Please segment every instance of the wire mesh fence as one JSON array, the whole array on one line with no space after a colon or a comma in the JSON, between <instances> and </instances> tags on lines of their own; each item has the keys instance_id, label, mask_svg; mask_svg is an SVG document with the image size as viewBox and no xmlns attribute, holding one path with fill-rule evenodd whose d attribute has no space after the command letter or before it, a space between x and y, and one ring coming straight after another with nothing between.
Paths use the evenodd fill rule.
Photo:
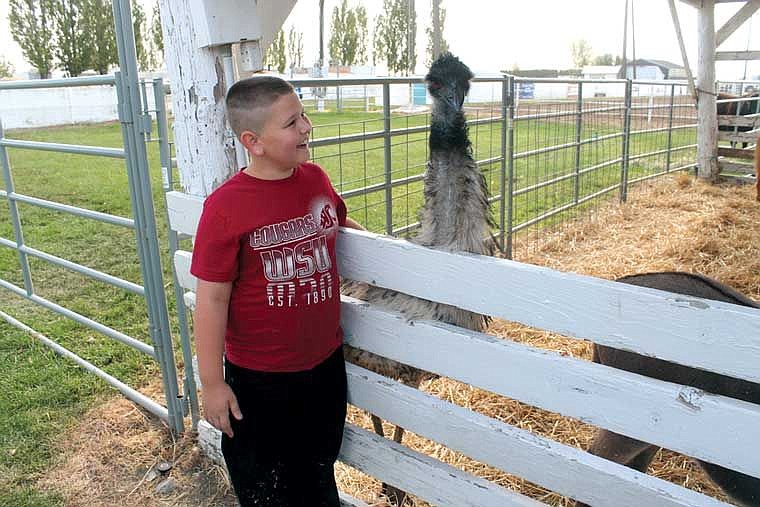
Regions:
<instances>
[{"instance_id":1,"label":"wire mesh fence","mask_svg":"<svg viewBox=\"0 0 760 507\"><path fill-rule=\"evenodd\" d=\"M494 231L508 257L519 258L519 251L537 244L552 229L563 226L580 213L588 213L613 197L624 201L629 193L651 178L696 166L696 110L685 83L614 80L587 80L527 79L502 76L476 78L464 106L474 158L485 176L491 196L493 216L499 229ZM313 159L327 170L339 192L345 197L351 215L372 231L407 237L415 235L418 213L423 204L422 179L428 159L428 126L430 122L430 98L424 95L424 84L416 78L386 78L341 85L341 81L325 79L294 82L313 121Z\"/></svg>"}]
</instances>

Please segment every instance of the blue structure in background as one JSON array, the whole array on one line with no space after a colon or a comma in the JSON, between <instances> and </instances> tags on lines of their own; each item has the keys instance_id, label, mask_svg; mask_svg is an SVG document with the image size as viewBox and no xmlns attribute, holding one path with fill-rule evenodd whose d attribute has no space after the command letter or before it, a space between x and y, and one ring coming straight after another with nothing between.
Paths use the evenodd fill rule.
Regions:
<instances>
[{"instance_id":1,"label":"blue structure in background","mask_svg":"<svg viewBox=\"0 0 760 507\"><path fill-rule=\"evenodd\" d=\"M413 105L426 105L426 88L424 83L413 83Z\"/></svg>"}]
</instances>

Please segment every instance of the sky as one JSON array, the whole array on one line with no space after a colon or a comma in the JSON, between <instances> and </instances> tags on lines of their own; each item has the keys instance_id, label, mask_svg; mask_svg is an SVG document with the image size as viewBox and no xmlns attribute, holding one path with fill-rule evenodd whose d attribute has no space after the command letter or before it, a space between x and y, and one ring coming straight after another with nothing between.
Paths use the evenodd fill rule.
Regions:
<instances>
[{"instance_id":1,"label":"sky","mask_svg":"<svg viewBox=\"0 0 760 507\"><path fill-rule=\"evenodd\" d=\"M447 10L443 33L452 51L476 73L493 73L514 68L527 69L545 68L564 69L573 67L570 49L572 42L582 38L588 41L594 54L622 54L625 0L441 0L441 6ZM636 57L671 61L680 65L682 60L670 14L667 0L634 0ZM298 0L284 26L286 33L293 24L304 35L305 63L315 62L318 54L318 0ZM0 0L0 55L11 62L18 71L28 69L19 48L10 35L7 20L9 0ZM676 1L690 65L696 70L697 56L697 10L682 2ZM760 11L721 46L718 50L760 49ZM418 19L417 43L418 53L418 73L424 73L425 27L430 25L431 0L415 0ZM741 62L716 62L717 79L736 79L744 77L745 64ZM717 4L715 11L715 24L717 30L744 2ZM371 35L374 18L382 11L383 0L360 0L367 9ZM325 0L325 20L327 33L333 8L339 4L339 0ZM760 77L760 62L748 62L747 78ZM140 0L147 14L151 12L153 0ZM628 58L632 57L631 33L629 28ZM349 5L358 5L359 0L349 0Z\"/></svg>"}]
</instances>

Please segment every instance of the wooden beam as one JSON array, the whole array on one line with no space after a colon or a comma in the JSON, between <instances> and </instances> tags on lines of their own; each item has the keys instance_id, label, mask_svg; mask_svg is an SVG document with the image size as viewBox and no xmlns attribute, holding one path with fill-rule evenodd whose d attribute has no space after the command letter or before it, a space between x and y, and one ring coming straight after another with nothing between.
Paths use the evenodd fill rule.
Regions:
<instances>
[{"instance_id":1,"label":"wooden beam","mask_svg":"<svg viewBox=\"0 0 760 507\"><path fill-rule=\"evenodd\" d=\"M754 165L752 164L738 162L724 161L722 159L719 163L722 172L726 172L739 173L739 174L753 176L755 173Z\"/></svg>"},{"instance_id":2,"label":"wooden beam","mask_svg":"<svg viewBox=\"0 0 760 507\"><path fill-rule=\"evenodd\" d=\"M752 51L721 51L715 52L715 61L733 61L760 60L760 51L756 50Z\"/></svg>"},{"instance_id":3,"label":"wooden beam","mask_svg":"<svg viewBox=\"0 0 760 507\"><path fill-rule=\"evenodd\" d=\"M718 115L718 125L722 126L739 127L737 126L746 127L750 127L754 129L756 124L758 123L758 119L756 118L745 116L723 115Z\"/></svg>"},{"instance_id":4,"label":"wooden beam","mask_svg":"<svg viewBox=\"0 0 760 507\"><path fill-rule=\"evenodd\" d=\"M170 78L174 119L174 140L181 185L185 192L203 198L240 169L233 134L227 126L224 101L227 90L236 77L224 69L233 70L231 44L239 41L242 34L250 45L259 40L258 49L277 33L297 0L273 2L236 2L229 0L214 2L189 2L185 0L159 0L167 70ZM226 22L224 31L220 27L218 15L211 16L207 10L213 3L219 12L235 12L244 22ZM247 58L254 65L260 63L257 58Z\"/></svg>"},{"instance_id":5,"label":"wooden beam","mask_svg":"<svg viewBox=\"0 0 760 507\"><path fill-rule=\"evenodd\" d=\"M760 130L755 130L751 131L742 132L722 131L718 131L717 136L718 140L737 142L755 143L760 135Z\"/></svg>"},{"instance_id":6,"label":"wooden beam","mask_svg":"<svg viewBox=\"0 0 760 507\"><path fill-rule=\"evenodd\" d=\"M698 102L697 154L698 176L703 179L715 180L719 173L717 162L717 118L715 84L715 43L714 10L715 0L702 0L701 6L698 10L698 42L697 87L699 91Z\"/></svg>"},{"instance_id":7,"label":"wooden beam","mask_svg":"<svg viewBox=\"0 0 760 507\"><path fill-rule=\"evenodd\" d=\"M760 8L760 0L749 0L746 4L739 9L718 31L716 35L716 47L718 47L745 22Z\"/></svg>"},{"instance_id":8,"label":"wooden beam","mask_svg":"<svg viewBox=\"0 0 760 507\"><path fill-rule=\"evenodd\" d=\"M745 159L750 160L754 159L754 148L741 149L743 148L737 148L719 147L717 151L719 157L727 157Z\"/></svg>"},{"instance_id":9,"label":"wooden beam","mask_svg":"<svg viewBox=\"0 0 760 507\"><path fill-rule=\"evenodd\" d=\"M237 171L235 150L227 131L224 99L227 87L223 70L223 52L221 48L200 48L199 36L193 14L184 0L159 0L165 47L165 58L171 86L174 121L174 137L180 181L185 192L194 195L204 197Z\"/></svg>"},{"instance_id":10,"label":"wooden beam","mask_svg":"<svg viewBox=\"0 0 760 507\"><path fill-rule=\"evenodd\" d=\"M677 11L674 0L669 0L669 5L673 22L677 37L682 58L687 76L689 91L693 98L696 104L698 102L698 98L694 83L694 79L690 67L681 30Z\"/></svg>"}]
</instances>

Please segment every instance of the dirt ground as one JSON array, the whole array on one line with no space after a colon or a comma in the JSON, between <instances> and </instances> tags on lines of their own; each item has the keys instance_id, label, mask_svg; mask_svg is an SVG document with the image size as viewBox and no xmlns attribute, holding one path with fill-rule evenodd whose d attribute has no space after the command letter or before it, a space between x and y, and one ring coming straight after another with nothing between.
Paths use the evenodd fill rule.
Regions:
<instances>
[{"instance_id":1,"label":"dirt ground","mask_svg":"<svg viewBox=\"0 0 760 507\"><path fill-rule=\"evenodd\" d=\"M609 279L632 273L674 270L703 273L731 286L760 302L760 203L755 201L752 187L727 184L708 185L681 174L631 193L627 205L610 204L543 239L538 247L524 249L526 253L517 257L520 261ZM90 411L79 424L60 435L60 461L39 480L39 487L61 493L67 500L67 505L91 507L121 505L158 506L235 506L224 469L202 456L190 434L174 441L166 428L122 397L111 398ZM508 423L583 449L588 446L593 435L593 427L444 378L423 384L423 390ZM428 440L407 433L404 444L553 506L566 506L569 500L469 459ZM590 359L590 344L553 335L508 322L495 321L489 330L493 334L577 357ZM648 473L725 500L691 461L668 451L658 454ZM350 494L378 507L386 504L377 497L378 483L354 470L339 464L336 471L340 487ZM361 411L350 409L351 421L370 429L369 418ZM159 382L144 389L149 395L161 392ZM172 466L164 473L154 471L162 461ZM426 502L412 500L414 506L427 506Z\"/></svg>"}]
</instances>

